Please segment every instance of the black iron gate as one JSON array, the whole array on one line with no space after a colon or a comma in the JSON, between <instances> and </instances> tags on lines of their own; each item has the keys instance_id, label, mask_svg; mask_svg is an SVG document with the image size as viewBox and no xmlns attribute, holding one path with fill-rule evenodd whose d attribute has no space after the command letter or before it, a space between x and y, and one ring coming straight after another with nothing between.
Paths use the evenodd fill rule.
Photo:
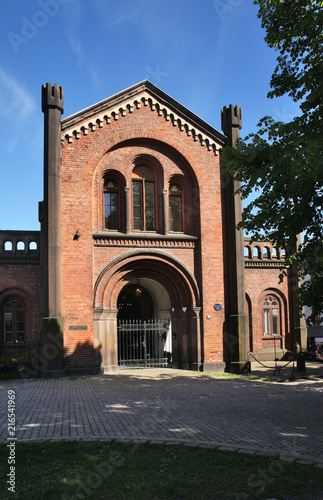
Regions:
<instances>
[{"instance_id":1,"label":"black iron gate","mask_svg":"<svg viewBox=\"0 0 323 500\"><path fill-rule=\"evenodd\" d=\"M166 339L169 326L169 322L161 319L153 319L148 321L132 320L118 320L118 363L121 368L136 367L146 368L155 367L167 367L169 363L169 358L170 354L166 351Z\"/></svg>"}]
</instances>

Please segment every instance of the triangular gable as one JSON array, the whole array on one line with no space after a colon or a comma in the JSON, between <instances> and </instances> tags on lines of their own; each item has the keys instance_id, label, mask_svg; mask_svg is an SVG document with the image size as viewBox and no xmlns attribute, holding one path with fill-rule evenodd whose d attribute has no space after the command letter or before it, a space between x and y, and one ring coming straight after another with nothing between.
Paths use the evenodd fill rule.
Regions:
<instances>
[{"instance_id":1,"label":"triangular gable","mask_svg":"<svg viewBox=\"0 0 323 500\"><path fill-rule=\"evenodd\" d=\"M128 113L132 113L144 106L150 106L151 110L157 112L159 116L170 122L173 126L177 126L190 137L199 142L209 150L213 150L216 156L225 143L225 136L215 129L189 110L180 104L157 87L147 80L145 80L119 93L62 120L62 141L66 140L68 143L80 139L83 135L87 135L89 130L94 131L98 128L102 128L104 124L108 124L112 121L116 120Z\"/></svg>"}]
</instances>

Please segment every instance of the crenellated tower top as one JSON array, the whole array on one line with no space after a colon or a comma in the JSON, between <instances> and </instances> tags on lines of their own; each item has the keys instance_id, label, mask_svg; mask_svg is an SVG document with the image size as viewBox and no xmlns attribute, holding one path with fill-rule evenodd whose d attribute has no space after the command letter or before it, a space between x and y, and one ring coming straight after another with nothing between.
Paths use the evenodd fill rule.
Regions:
<instances>
[{"instance_id":1,"label":"crenellated tower top","mask_svg":"<svg viewBox=\"0 0 323 500\"><path fill-rule=\"evenodd\" d=\"M235 106L231 104L229 107L224 107L221 112L221 127L223 131L227 138L227 146L235 146L236 141L240 136L240 131L242 127L242 123L241 108L237 105Z\"/></svg>"},{"instance_id":2,"label":"crenellated tower top","mask_svg":"<svg viewBox=\"0 0 323 500\"><path fill-rule=\"evenodd\" d=\"M42 86L42 111L44 112L48 109L56 109L63 113L64 111L64 92L63 87L60 87L56 82L53 87L50 83L46 83L48 84Z\"/></svg>"}]
</instances>

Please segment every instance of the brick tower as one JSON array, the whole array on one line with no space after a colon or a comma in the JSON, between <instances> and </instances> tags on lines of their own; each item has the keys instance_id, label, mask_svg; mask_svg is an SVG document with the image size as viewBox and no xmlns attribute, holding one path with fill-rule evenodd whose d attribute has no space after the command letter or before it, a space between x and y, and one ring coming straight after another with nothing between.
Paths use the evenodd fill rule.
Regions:
<instances>
[{"instance_id":1,"label":"brick tower","mask_svg":"<svg viewBox=\"0 0 323 500\"><path fill-rule=\"evenodd\" d=\"M240 186L240 182L234 181L226 174L224 182L224 205L226 208L226 226L223 230L226 232L227 244L227 250L224 254L227 265L228 281L229 284L226 296L226 331L230 331L230 337L224 341L227 348L227 354L231 372L240 372L248 369L247 361L248 357L248 341L247 320L245 308L245 280L244 257L244 248L243 231L236 228L241 219L242 207L242 201L240 196L234 194ZM235 147L237 139L239 139L242 126L241 109L238 105L236 106L231 105L228 107L223 107L221 114L221 127L226 137L226 147Z\"/></svg>"},{"instance_id":2,"label":"brick tower","mask_svg":"<svg viewBox=\"0 0 323 500\"><path fill-rule=\"evenodd\" d=\"M64 361L61 304L61 173L61 116L63 112L63 88L48 83L42 87L42 110L44 114L44 199L40 206L41 238L42 294L41 312L42 316L42 333L41 337L42 353L42 376L60 376L64 374Z\"/></svg>"}]
</instances>

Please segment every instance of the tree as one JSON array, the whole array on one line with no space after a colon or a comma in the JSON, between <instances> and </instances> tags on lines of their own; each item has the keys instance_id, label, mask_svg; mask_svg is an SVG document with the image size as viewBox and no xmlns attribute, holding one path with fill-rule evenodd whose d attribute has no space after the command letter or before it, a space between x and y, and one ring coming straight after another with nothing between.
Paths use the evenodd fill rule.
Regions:
<instances>
[{"instance_id":1,"label":"tree","mask_svg":"<svg viewBox=\"0 0 323 500\"><path fill-rule=\"evenodd\" d=\"M237 142L236 148L225 148L222 153L222 165L237 181L241 181L240 193L243 199L256 192L256 198L244 209L239 227L247 230L252 236L252 240L269 239L287 251L286 265L280 274L281 280L292 265L301 281L298 293L300 307L306 305L312 308L311 323L323 313L323 99L323 1L309 0L254 0L259 7L258 16L266 33L265 40L268 45L278 52L277 65L271 78L269 98L279 97L288 94L299 106L300 114L288 123L274 121L271 117L265 117L258 123L258 131ZM296 237L301 233L303 240L301 244L296 244ZM308 274L312 279L302 281Z\"/></svg>"}]
</instances>

